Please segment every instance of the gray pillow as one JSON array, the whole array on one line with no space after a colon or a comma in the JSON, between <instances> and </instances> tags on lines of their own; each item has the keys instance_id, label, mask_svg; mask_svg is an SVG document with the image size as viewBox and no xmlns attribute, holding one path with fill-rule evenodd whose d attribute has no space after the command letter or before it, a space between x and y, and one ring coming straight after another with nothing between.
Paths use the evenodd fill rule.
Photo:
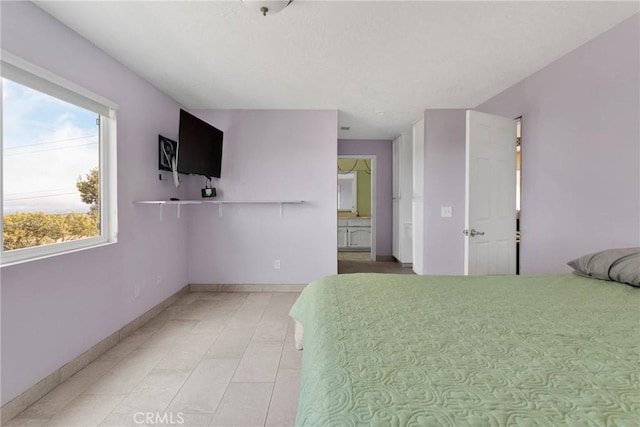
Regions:
<instances>
[{"instance_id":1,"label":"gray pillow","mask_svg":"<svg viewBox=\"0 0 640 427\"><path fill-rule=\"evenodd\" d=\"M610 249L590 254L585 255L568 262L567 264L573 268L577 274L596 278L604 280L610 280L631 285L631 286L640 287L640 247L626 248Z\"/></svg>"}]
</instances>

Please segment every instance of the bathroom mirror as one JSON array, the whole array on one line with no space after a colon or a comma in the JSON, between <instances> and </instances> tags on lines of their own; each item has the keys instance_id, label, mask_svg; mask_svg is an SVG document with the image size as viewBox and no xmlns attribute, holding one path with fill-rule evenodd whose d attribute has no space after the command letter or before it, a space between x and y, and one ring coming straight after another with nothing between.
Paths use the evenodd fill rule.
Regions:
<instances>
[{"instance_id":1,"label":"bathroom mirror","mask_svg":"<svg viewBox=\"0 0 640 427\"><path fill-rule=\"evenodd\" d=\"M343 211L356 212L357 188L357 174L354 172L346 174L338 173L338 187L337 191L338 203L338 210Z\"/></svg>"}]
</instances>

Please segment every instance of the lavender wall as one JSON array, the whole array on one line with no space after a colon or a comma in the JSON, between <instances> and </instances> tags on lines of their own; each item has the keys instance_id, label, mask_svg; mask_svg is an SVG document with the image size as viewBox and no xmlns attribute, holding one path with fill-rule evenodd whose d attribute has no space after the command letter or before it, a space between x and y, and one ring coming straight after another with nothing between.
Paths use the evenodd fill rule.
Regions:
<instances>
[{"instance_id":1,"label":"lavender wall","mask_svg":"<svg viewBox=\"0 0 640 427\"><path fill-rule=\"evenodd\" d=\"M465 137L466 115L465 110L429 110L425 111L424 187L425 191L424 198L424 274L464 274L464 237L461 232L464 228L465 206ZM441 206L452 206L453 217L445 218L441 217Z\"/></svg>"},{"instance_id":2,"label":"lavender wall","mask_svg":"<svg viewBox=\"0 0 640 427\"><path fill-rule=\"evenodd\" d=\"M640 109L639 60L640 20L637 14L624 22L476 108L481 111L512 117L523 116L522 175L522 252L521 271L525 274L570 271L565 262L584 253L611 247L640 246Z\"/></svg>"},{"instance_id":3,"label":"lavender wall","mask_svg":"<svg viewBox=\"0 0 640 427\"><path fill-rule=\"evenodd\" d=\"M167 214L163 222L159 221L158 208L133 206L132 200L154 199L186 194L184 190L176 192L168 182L157 181L157 134L177 137L179 105L54 19L30 2L2 2L0 23L2 48L87 88L118 103L118 187L119 235L117 244L3 268L1 272L2 405L185 285L187 281L186 244L186 222ZM134 284L141 287L140 298L134 299ZM163 282L156 286L158 274Z\"/></svg>"},{"instance_id":4,"label":"lavender wall","mask_svg":"<svg viewBox=\"0 0 640 427\"><path fill-rule=\"evenodd\" d=\"M392 256L392 149L392 140L346 140L340 139L338 142L338 155L376 155L376 161L376 256Z\"/></svg>"},{"instance_id":5,"label":"lavender wall","mask_svg":"<svg viewBox=\"0 0 640 427\"><path fill-rule=\"evenodd\" d=\"M260 110L194 110L194 114L225 132L222 165L222 177L214 183L219 192L218 198L230 200L304 200L302 205L285 205L282 218L277 205L224 205L222 218L215 207L203 206L189 209L189 283L221 284L234 283L256 284L265 283L302 284L336 272L337 225L335 192L336 172L337 111L298 110L294 111ZM192 197L199 197L204 180L192 176L189 183ZM280 260L281 269L274 269L274 260Z\"/></svg>"}]
</instances>

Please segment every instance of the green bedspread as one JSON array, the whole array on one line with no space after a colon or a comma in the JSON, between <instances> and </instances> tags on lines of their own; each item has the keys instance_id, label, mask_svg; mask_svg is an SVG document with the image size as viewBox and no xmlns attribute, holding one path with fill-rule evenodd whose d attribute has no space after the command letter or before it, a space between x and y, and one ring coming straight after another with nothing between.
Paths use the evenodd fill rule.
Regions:
<instances>
[{"instance_id":1,"label":"green bedspread","mask_svg":"<svg viewBox=\"0 0 640 427\"><path fill-rule=\"evenodd\" d=\"M640 426L640 289L617 283L579 277L575 275L479 277L354 274L326 278L309 284L291 310L291 315L304 326L304 350L301 375L301 388L296 425L301 426L571 426Z\"/></svg>"}]
</instances>

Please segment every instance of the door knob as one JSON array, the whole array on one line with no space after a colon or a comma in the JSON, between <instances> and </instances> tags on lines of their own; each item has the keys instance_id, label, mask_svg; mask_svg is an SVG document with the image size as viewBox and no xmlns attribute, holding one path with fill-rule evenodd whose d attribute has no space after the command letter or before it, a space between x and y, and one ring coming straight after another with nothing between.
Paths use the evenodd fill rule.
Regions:
<instances>
[{"instance_id":1,"label":"door knob","mask_svg":"<svg viewBox=\"0 0 640 427\"><path fill-rule=\"evenodd\" d=\"M486 233L472 229L469 231L470 236L473 237L477 235L482 236Z\"/></svg>"}]
</instances>

